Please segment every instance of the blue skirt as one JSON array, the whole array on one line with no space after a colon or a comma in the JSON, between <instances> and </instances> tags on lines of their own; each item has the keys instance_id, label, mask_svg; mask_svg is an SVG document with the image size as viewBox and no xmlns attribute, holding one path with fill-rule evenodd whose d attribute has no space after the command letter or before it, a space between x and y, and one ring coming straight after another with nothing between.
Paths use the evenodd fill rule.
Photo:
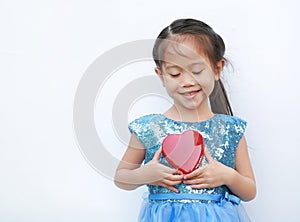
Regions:
<instances>
[{"instance_id":1,"label":"blue skirt","mask_svg":"<svg viewBox=\"0 0 300 222\"><path fill-rule=\"evenodd\" d=\"M145 197L139 217L139 222L228 222L251 222L246 212L241 204L239 198L233 195L226 193L224 195L202 194L177 194L150 194Z\"/></svg>"}]
</instances>

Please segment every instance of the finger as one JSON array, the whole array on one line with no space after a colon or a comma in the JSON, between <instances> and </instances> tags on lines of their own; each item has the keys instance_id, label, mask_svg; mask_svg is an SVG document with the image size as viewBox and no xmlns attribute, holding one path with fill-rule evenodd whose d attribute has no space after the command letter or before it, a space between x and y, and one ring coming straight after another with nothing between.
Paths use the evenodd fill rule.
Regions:
<instances>
[{"instance_id":1,"label":"finger","mask_svg":"<svg viewBox=\"0 0 300 222\"><path fill-rule=\"evenodd\" d=\"M178 170L170 167L163 164L159 163L160 166L162 171L168 176L171 175L180 175L178 172Z\"/></svg>"},{"instance_id":2,"label":"finger","mask_svg":"<svg viewBox=\"0 0 300 222\"><path fill-rule=\"evenodd\" d=\"M165 183L165 186L163 186L170 190L176 193L179 193L179 190L172 186L166 185Z\"/></svg>"},{"instance_id":3,"label":"finger","mask_svg":"<svg viewBox=\"0 0 300 222\"><path fill-rule=\"evenodd\" d=\"M207 180L203 178L195 178L197 179L183 180L183 183L191 185L204 184L208 183L207 182Z\"/></svg>"},{"instance_id":4,"label":"finger","mask_svg":"<svg viewBox=\"0 0 300 222\"><path fill-rule=\"evenodd\" d=\"M181 183L183 181L178 180L180 181L176 180L178 181L167 180L169 179L165 179L161 181L163 182L163 183L170 186L173 186Z\"/></svg>"},{"instance_id":5,"label":"finger","mask_svg":"<svg viewBox=\"0 0 300 222\"><path fill-rule=\"evenodd\" d=\"M178 175L170 174L172 175L168 175L165 179L173 181L180 181L180 183L183 179L183 175Z\"/></svg>"},{"instance_id":6,"label":"finger","mask_svg":"<svg viewBox=\"0 0 300 222\"><path fill-rule=\"evenodd\" d=\"M214 160L207 149L205 147L204 153L207 160L209 164L210 163L213 161L214 161Z\"/></svg>"},{"instance_id":7,"label":"finger","mask_svg":"<svg viewBox=\"0 0 300 222\"><path fill-rule=\"evenodd\" d=\"M152 160L157 161L160 159L160 155L162 151L162 147L158 149L154 155L152 159Z\"/></svg>"},{"instance_id":8,"label":"finger","mask_svg":"<svg viewBox=\"0 0 300 222\"><path fill-rule=\"evenodd\" d=\"M182 175L182 176L184 175L183 172L177 169L172 168L163 164L159 163L160 166L163 170L168 176L171 175Z\"/></svg>"},{"instance_id":9,"label":"finger","mask_svg":"<svg viewBox=\"0 0 300 222\"><path fill-rule=\"evenodd\" d=\"M179 170L177 170L172 174L183 175L183 172Z\"/></svg>"},{"instance_id":10,"label":"finger","mask_svg":"<svg viewBox=\"0 0 300 222\"><path fill-rule=\"evenodd\" d=\"M188 174L184 175L183 179L186 180L199 176L202 172L202 169L200 168L197 169Z\"/></svg>"},{"instance_id":11,"label":"finger","mask_svg":"<svg viewBox=\"0 0 300 222\"><path fill-rule=\"evenodd\" d=\"M158 185L166 188L176 193L179 193L179 190L176 188L170 185L166 184L162 182L158 184Z\"/></svg>"}]
</instances>

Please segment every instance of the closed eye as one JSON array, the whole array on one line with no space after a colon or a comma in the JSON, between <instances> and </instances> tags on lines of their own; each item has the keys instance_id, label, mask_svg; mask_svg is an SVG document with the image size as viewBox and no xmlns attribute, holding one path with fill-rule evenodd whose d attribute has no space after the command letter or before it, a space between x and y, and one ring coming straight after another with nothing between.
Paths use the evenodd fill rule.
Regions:
<instances>
[{"instance_id":1,"label":"closed eye","mask_svg":"<svg viewBox=\"0 0 300 222\"><path fill-rule=\"evenodd\" d=\"M195 75L197 75L201 74L201 73L203 70L199 71L195 71L191 72Z\"/></svg>"},{"instance_id":2,"label":"closed eye","mask_svg":"<svg viewBox=\"0 0 300 222\"><path fill-rule=\"evenodd\" d=\"M168 74L172 77L176 77L180 76L181 73L170 73Z\"/></svg>"}]
</instances>

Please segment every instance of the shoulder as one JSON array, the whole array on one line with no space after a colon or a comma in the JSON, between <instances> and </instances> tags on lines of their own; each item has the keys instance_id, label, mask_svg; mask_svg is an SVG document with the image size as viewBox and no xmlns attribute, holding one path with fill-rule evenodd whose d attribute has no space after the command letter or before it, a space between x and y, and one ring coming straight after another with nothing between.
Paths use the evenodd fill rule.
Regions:
<instances>
[{"instance_id":1,"label":"shoulder","mask_svg":"<svg viewBox=\"0 0 300 222\"><path fill-rule=\"evenodd\" d=\"M129 125L140 124L146 124L151 122L156 121L161 118L161 114L149 114L147 115L141 116L135 119L129 123Z\"/></svg>"},{"instance_id":2,"label":"shoulder","mask_svg":"<svg viewBox=\"0 0 300 222\"><path fill-rule=\"evenodd\" d=\"M139 131L144 131L148 129L149 131L149 127L154 123L160 124L159 123L162 118L162 115L160 114L149 114L137 118L132 121L128 124L128 127L131 133Z\"/></svg>"},{"instance_id":3,"label":"shoulder","mask_svg":"<svg viewBox=\"0 0 300 222\"><path fill-rule=\"evenodd\" d=\"M224 114L215 114L215 119L218 121L228 124L236 124L247 125L247 122L243 119L236 116L232 116Z\"/></svg>"},{"instance_id":4,"label":"shoulder","mask_svg":"<svg viewBox=\"0 0 300 222\"><path fill-rule=\"evenodd\" d=\"M246 129L247 123L244 119L234 116L227 115L223 114L214 114L216 115L215 119L221 124L225 125L226 129L239 133L244 133L245 129Z\"/></svg>"},{"instance_id":5,"label":"shoulder","mask_svg":"<svg viewBox=\"0 0 300 222\"><path fill-rule=\"evenodd\" d=\"M132 121L128 124L128 128L131 134L135 135L142 143L146 149L150 148L156 145L159 139L160 139L159 134L160 136L160 129L159 129L162 124L163 116L160 114L151 114L143 116L142 116Z\"/></svg>"}]
</instances>

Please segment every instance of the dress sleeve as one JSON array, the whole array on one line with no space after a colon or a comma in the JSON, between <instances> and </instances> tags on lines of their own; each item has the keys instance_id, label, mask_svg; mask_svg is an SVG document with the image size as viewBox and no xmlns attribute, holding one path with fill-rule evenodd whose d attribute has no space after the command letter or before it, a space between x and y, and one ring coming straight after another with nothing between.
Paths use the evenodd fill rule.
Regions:
<instances>
[{"instance_id":1,"label":"dress sleeve","mask_svg":"<svg viewBox=\"0 0 300 222\"><path fill-rule=\"evenodd\" d=\"M137 138L144 146L146 149L149 145L149 138L151 130L151 128L149 124L150 119L149 116L143 116L137 119L136 119L128 124L128 128L131 134L135 135Z\"/></svg>"},{"instance_id":2,"label":"dress sleeve","mask_svg":"<svg viewBox=\"0 0 300 222\"><path fill-rule=\"evenodd\" d=\"M236 150L241 139L244 134L245 131L247 126L247 122L245 120L235 117L233 117L233 118L230 125L231 125L231 131L232 133L230 134L232 138L231 139L234 150L234 151Z\"/></svg>"},{"instance_id":3,"label":"dress sleeve","mask_svg":"<svg viewBox=\"0 0 300 222\"><path fill-rule=\"evenodd\" d=\"M128 124L128 128L131 134L133 134L139 139L141 139L142 134L143 130L143 126L142 126L140 118L138 119L136 119L131 122Z\"/></svg>"}]
</instances>

